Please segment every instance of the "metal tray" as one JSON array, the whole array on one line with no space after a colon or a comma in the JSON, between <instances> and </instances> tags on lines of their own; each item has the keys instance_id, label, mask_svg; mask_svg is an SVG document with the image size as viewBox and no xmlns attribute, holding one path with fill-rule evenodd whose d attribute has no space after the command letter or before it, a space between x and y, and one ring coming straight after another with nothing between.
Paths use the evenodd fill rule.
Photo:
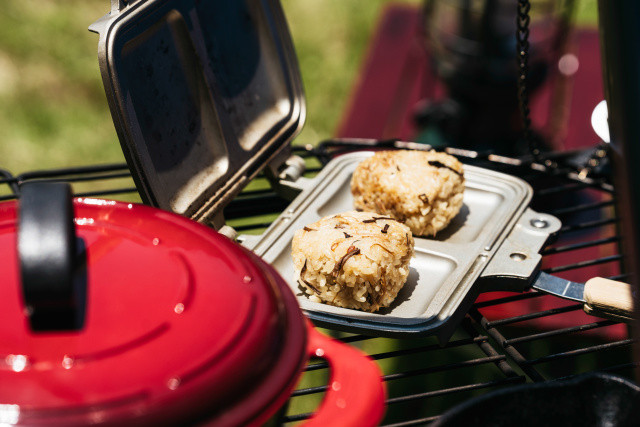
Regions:
<instances>
[{"instance_id":1,"label":"metal tray","mask_svg":"<svg viewBox=\"0 0 640 427\"><path fill-rule=\"evenodd\" d=\"M317 324L342 330L388 336L420 334L437 334L442 340L447 340L461 317L480 292L488 289L487 282L497 289L523 290L542 257L537 253L550 236L560 228L560 221L549 215L536 213L527 207L533 194L531 187L519 178L472 166L464 166L466 185L462 210L448 227L433 238L415 238L415 254L410 263L410 274L407 282L392 305L373 314L310 301L301 290L295 280L291 254L291 242L295 231L325 216L353 210L353 200L350 190L350 178L357 164L373 153L359 152L340 157L329 163L322 171L261 236L240 236L238 240L274 266L294 290L303 309ZM482 278L504 278L517 280L478 280Z\"/></svg>"}]
</instances>

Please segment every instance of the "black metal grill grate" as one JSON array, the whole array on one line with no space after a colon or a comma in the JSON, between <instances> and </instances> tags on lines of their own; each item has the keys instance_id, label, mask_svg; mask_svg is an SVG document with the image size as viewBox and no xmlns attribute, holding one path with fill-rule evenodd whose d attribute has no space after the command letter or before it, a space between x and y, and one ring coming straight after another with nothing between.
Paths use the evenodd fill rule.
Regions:
<instances>
[{"instance_id":1,"label":"black metal grill grate","mask_svg":"<svg viewBox=\"0 0 640 427\"><path fill-rule=\"evenodd\" d=\"M450 341L442 346L435 338L393 339L371 337L328 331L338 339L362 349L378 362L383 371L388 393L388 410L382 425L407 426L428 424L456 404L488 391L520 383L561 379L592 371L607 371L631 378L635 366L631 354L632 340L627 338L626 327L610 320L603 320L581 314L582 306L533 292L521 294L490 295L474 305ZM456 152L463 161L517 175L529 182L536 189L532 208L559 216L563 224L558 240L543 251L545 271L561 275L570 273L572 279L585 281L602 268L611 272L610 277L624 280L618 246L620 238L616 233L613 188L605 176L586 182L576 182L572 171L561 167L563 155L557 154L547 157L545 164L536 166L495 156L469 152ZM126 165L108 165L26 173L16 176L0 169L0 200L16 199L20 182L33 180L63 180L71 182L77 196L113 197L130 201L139 200ZM260 177L225 209L225 219L241 233L258 233L268 226L288 204L269 189L267 181ZM312 360L281 417L284 424L309 418L327 388L328 366L323 360ZM307 177L315 174L331 157L369 144L330 141L317 147L296 147L295 151L306 159L309 166ZM395 143L387 142L377 145L388 146Z\"/></svg>"}]
</instances>

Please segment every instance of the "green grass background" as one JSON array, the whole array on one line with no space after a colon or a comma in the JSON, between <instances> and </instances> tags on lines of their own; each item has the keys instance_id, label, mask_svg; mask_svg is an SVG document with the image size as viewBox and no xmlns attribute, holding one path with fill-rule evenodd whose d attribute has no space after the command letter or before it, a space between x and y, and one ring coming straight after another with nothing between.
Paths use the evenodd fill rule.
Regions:
<instances>
[{"instance_id":1,"label":"green grass background","mask_svg":"<svg viewBox=\"0 0 640 427\"><path fill-rule=\"evenodd\" d=\"M109 0L3 0L0 10L0 167L15 173L36 169L116 162L122 162L123 158L105 98L97 62L97 35L88 32L86 27L109 10ZM378 0L282 0L297 50L307 98L307 123L296 143L315 143L332 135L343 112L352 86L366 51L367 43L383 8L390 1ZM583 0L578 3L578 19L580 23L595 23L595 0ZM420 4L420 0L401 0L405 3Z\"/></svg>"},{"instance_id":2,"label":"green grass background","mask_svg":"<svg viewBox=\"0 0 640 427\"><path fill-rule=\"evenodd\" d=\"M97 59L97 35L87 32L87 26L108 11L109 0L3 0L0 15L0 166L15 173L35 169L124 161L111 119L103 89ZM364 52L370 34L385 2L380 0L284 0L283 4L298 50L308 103L308 121L300 141L313 142L331 135L341 114Z\"/></svg>"}]
</instances>

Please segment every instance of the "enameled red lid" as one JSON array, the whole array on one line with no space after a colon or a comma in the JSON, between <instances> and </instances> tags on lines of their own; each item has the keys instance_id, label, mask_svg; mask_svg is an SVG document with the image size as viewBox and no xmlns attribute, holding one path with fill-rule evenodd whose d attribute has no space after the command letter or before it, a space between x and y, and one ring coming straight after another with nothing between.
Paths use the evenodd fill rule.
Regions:
<instances>
[{"instance_id":1,"label":"enameled red lid","mask_svg":"<svg viewBox=\"0 0 640 427\"><path fill-rule=\"evenodd\" d=\"M0 301L0 423L16 424L65 425L97 423L173 424L181 422L213 422L217 424L253 424L263 421L288 395L305 360L306 331L302 315L287 285L258 258L214 231L182 217L146 206L93 199L76 199L74 203L76 232L86 246L88 295L84 328L76 332L33 332L30 328L20 287L20 274L16 248L16 202L0 203L0 256L3 274Z\"/></svg>"}]
</instances>

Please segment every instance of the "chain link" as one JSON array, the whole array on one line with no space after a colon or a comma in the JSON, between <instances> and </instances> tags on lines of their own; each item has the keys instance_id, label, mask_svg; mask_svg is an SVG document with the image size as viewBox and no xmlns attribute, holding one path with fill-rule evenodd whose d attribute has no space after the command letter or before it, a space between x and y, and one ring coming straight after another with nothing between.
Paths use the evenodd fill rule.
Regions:
<instances>
[{"instance_id":1,"label":"chain link","mask_svg":"<svg viewBox=\"0 0 640 427\"><path fill-rule=\"evenodd\" d=\"M523 135L534 161L539 163L542 161L540 145L538 140L534 135L531 129L530 108L529 104L528 79L529 68L528 66L530 47L529 39L530 14L531 5L530 0L518 0L516 37L518 70L517 91L523 126ZM608 144L602 143L597 146L579 171L579 175L580 179L584 179L596 169L608 155L609 148ZM562 37L566 37L569 25L570 17L574 4L574 0L567 0L565 7L565 19Z\"/></svg>"},{"instance_id":2,"label":"chain link","mask_svg":"<svg viewBox=\"0 0 640 427\"><path fill-rule=\"evenodd\" d=\"M517 49L518 74L517 85L519 106L521 113L523 125L523 133L525 141L528 145L529 151L533 157L534 161L539 162L541 152L539 143L532 133L531 126L528 85L528 64L530 47L529 40L530 11L531 5L529 0L518 0L517 21L516 35Z\"/></svg>"}]
</instances>

